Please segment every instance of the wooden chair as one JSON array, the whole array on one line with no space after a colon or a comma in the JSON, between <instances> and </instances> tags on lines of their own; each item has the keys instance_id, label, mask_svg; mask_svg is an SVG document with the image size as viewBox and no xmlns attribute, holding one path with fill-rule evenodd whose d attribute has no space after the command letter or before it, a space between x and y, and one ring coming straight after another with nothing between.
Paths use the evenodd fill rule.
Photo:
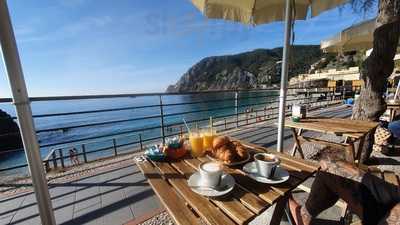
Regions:
<instances>
[{"instance_id":1,"label":"wooden chair","mask_svg":"<svg viewBox=\"0 0 400 225\"><path fill-rule=\"evenodd\" d=\"M387 182L400 187L400 177L393 172L391 171L381 171L378 167L374 166L359 165L359 166L362 170L367 171L376 176L380 178L385 180ZM345 224L358 225L362 225L362 222L358 220L359 221L352 221L347 218L351 219L350 212L346 204L342 212L342 220Z\"/></svg>"}]
</instances>

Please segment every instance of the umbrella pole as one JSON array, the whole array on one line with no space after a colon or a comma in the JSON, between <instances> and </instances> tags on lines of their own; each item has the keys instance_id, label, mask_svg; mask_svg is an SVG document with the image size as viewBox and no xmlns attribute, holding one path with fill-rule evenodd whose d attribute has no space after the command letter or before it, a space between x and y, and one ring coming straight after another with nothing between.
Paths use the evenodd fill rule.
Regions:
<instances>
[{"instance_id":1,"label":"umbrella pole","mask_svg":"<svg viewBox=\"0 0 400 225\"><path fill-rule=\"evenodd\" d=\"M19 56L10 17L7 5L6 0L0 0L0 40L3 59L11 88L13 97L13 102L15 105L22 138L26 156L28 163L31 175L42 224L45 225L55 225L55 219L48 189L47 182L45 175L36 134L30 105Z\"/></svg>"},{"instance_id":2,"label":"umbrella pole","mask_svg":"<svg viewBox=\"0 0 400 225\"><path fill-rule=\"evenodd\" d=\"M286 97L287 93L288 73L289 54L292 23L292 9L291 0L286 0L285 17L285 33L284 40L283 53L281 73L281 83L280 88L279 107L278 128L277 151L282 153L283 148L284 126L285 117Z\"/></svg>"}]
</instances>

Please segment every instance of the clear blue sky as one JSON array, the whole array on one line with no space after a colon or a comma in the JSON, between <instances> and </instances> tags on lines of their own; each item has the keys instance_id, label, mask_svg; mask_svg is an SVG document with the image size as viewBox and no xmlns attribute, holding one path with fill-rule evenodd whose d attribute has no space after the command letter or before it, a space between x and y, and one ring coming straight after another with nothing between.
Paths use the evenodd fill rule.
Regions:
<instances>
[{"instance_id":1,"label":"clear blue sky","mask_svg":"<svg viewBox=\"0 0 400 225\"><path fill-rule=\"evenodd\" d=\"M124 93L164 91L169 84L175 83L189 67L204 57L215 55L231 54L261 48L270 48L282 46L283 32L283 23L275 23L254 27L218 20L210 20L203 17L192 5L189 0L115 0L8 0L28 89L30 96L43 96ZM326 38L355 23L374 16L375 12L365 15L353 13L349 6L341 10L335 9L314 18L304 21L297 21L295 25L296 39L295 44L319 44L321 39ZM3 66L0 68L0 97L10 97L10 91Z\"/></svg>"}]
</instances>

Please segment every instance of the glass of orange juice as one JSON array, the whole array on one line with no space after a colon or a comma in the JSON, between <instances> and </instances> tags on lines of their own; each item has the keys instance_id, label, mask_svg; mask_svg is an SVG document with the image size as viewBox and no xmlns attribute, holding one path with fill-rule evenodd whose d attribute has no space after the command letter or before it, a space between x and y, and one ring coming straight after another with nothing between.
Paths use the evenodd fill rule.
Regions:
<instances>
[{"instance_id":1,"label":"glass of orange juice","mask_svg":"<svg viewBox=\"0 0 400 225\"><path fill-rule=\"evenodd\" d=\"M193 157L199 157L203 155L204 153L203 138L200 132L196 131L189 133L189 140L191 148L191 153Z\"/></svg>"},{"instance_id":2,"label":"glass of orange juice","mask_svg":"<svg viewBox=\"0 0 400 225\"><path fill-rule=\"evenodd\" d=\"M210 129L206 129L202 131L203 142L203 146L205 151L211 151L213 147L213 140L215 136L215 132Z\"/></svg>"}]
</instances>

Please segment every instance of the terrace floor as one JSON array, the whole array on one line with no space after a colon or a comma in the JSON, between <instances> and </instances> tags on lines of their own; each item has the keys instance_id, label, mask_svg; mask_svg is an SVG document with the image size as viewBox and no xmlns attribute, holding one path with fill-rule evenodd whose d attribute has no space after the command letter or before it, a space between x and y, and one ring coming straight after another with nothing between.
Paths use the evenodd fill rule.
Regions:
<instances>
[{"instance_id":1,"label":"terrace floor","mask_svg":"<svg viewBox=\"0 0 400 225\"><path fill-rule=\"evenodd\" d=\"M162 211L162 207L143 176L135 165L132 158L134 156L130 156L113 162L112 166L100 167L92 170L84 175L69 175L67 179L57 179L51 182L49 185L57 223L65 225L70 224L86 224L107 225L111 224L116 225L129 223L134 224L137 222L143 221L152 216L158 214ZM28 189L21 193L5 196L5 194L0 192L0 224L27 224L31 225L40 224L36 202L34 194ZM246 127L230 132L229 135L256 144L272 148L276 145L276 127L270 123L264 123ZM352 109L345 106L335 106L315 112L318 115L337 117L349 117ZM285 143L287 148L292 145L291 136L287 135ZM338 213L336 209L327 213L327 217ZM11 184L10 188L14 188Z\"/></svg>"},{"instance_id":2,"label":"terrace floor","mask_svg":"<svg viewBox=\"0 0 400 225\"><path fill-rule=\"evenodd\" d=\"M130 159L117 163L119 164L104 171L100 171L71 181L60 181L49 184L50 192L57 222L57 224L94 224L98 225L105 224L123 224L131 220L142 218L160 210L160 205L153 192L140 172ZM40 224L36 202L34 194L29 192L19 195L0 199L0 224Z\"/></svg>"}]
</instances>

